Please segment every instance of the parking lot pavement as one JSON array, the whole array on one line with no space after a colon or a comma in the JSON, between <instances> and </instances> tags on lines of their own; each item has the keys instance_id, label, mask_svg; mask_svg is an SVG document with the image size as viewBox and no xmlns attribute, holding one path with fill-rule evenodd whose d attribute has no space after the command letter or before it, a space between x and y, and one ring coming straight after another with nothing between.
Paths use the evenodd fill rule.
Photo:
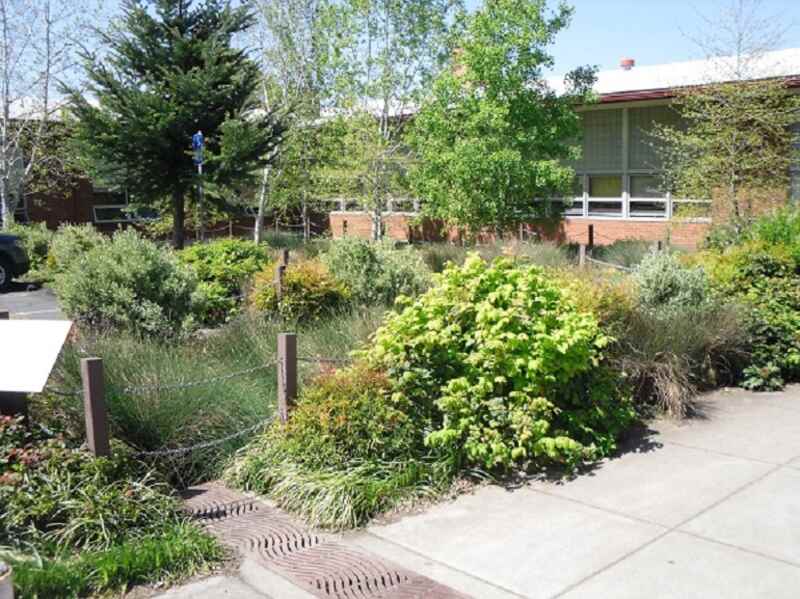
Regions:
<instances>
[{"instance_id":1,"label":"parking lot pavement","mask_svg":"<svg viewBox=\"0 0 800 599\"><path fill-rule=\"evenodd\" d=\"M65 319L64 315L59 308L56 296L51 289L23 283L14 283L10 291L6 293L0 293L0 311L9 311L12 319L33 319L56 320Z\"/></svg>"}]
</instances>

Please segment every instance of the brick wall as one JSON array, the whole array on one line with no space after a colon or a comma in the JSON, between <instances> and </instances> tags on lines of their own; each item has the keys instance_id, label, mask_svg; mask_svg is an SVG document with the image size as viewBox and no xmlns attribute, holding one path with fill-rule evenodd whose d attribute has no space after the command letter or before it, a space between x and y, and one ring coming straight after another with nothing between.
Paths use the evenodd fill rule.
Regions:
<instances>
[{"instance_id":1,"label":"brick wall","mask_svg":"<svg viewBox=\"0 0 800 599\"><path fill-rule=\"evenodd\" d=\"M626 239L639 239L649 241L668 241L673 245L690 248L696 247L702 240L710 225L706 222L676 221L621 220L578 218L570 218L554 222L540 221L528 224L523 227L525 235L536 234L544 239L564 243L586 243L588 239L588 224L594 225L595 245L603 245ZM431 241L454 240L458 238L457 230L449 230L430 222L412 226L412 214L391 214L384 217L385 233L391 239L407 241ZM372 224L370 214L355 212L332 212L329 217L332 236L336 238L348 236L370 239ZM488 232L480 237L485 241L491 240L495 235ZM513 231L508 234L516 237L519 231Z\"/></svg>"}]
</instances>

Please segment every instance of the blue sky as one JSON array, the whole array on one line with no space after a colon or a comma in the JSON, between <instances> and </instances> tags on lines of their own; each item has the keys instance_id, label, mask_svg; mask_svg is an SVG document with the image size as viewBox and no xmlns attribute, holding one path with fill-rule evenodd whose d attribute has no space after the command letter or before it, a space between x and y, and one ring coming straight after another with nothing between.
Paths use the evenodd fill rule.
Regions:
<instances>
[{"instance_id":1,"label":"blue sky","mask_svg":"<svg viewBox=\"0 0 800 599\"><path fill-rule=\"evenodd\" d=\"M720 6L727 3L716 0L571 0L575 10L572 25L566 30L562 31L553 49L556 64L554 72L560 74L582 64L596 64L603 70L618 67L620 57L633 57L638 65L658 64L702 57L702 52L685 36L696 34L704 22L698 13L710 16L718 13ZM800 0L763 0L763 10L766 15L776 15L789 26L781 48L800 47ZM471 6L477 4L479 0L467 0Z\"/></svg>"}]
</instances>

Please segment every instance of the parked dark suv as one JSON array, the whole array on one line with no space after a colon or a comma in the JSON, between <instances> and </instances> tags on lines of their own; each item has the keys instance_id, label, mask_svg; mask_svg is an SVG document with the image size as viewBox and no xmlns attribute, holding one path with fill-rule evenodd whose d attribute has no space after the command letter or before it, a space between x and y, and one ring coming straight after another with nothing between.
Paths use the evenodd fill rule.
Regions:
<instances>
[{"instance_id":1,"label":"parked dark suv","mask_svg":"<svg viewBox=\"0 0 800 599\"><path fill-rule=\"evenodd\" d=\"M0 292L5 291L10 287L12 278L20 276L28 272L30 265L26 254L21 245L19 237L12 235L4 234L0 234Z\"/></svg>"}]
</instances>

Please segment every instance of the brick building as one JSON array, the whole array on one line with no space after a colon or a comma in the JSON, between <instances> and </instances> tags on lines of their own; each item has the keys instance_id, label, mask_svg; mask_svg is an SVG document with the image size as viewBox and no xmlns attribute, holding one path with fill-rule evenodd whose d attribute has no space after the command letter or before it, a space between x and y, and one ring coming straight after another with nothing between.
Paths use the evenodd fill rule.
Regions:
<instances>
[{"instance_id":1,"label":"brick building","mask_svg":"<svg viewBox=\"0 0 800 599\"><path fill-rule=\"evenodd\" d=\"M724 74L732 59L703 60L639 67L630 59L624 59L618 69L599 72L595 88L599 102L580 109L583 126L582 157L575 165L575 194L564 210L564 218L553 222L532 222L522 227L521 233L538 234L541 238L569 242L585 242L589 223L594 225L596 243L602 244L621 239L636 238L653 241L669 239L675 245L694 246L701 240L711 221L709 202L688 198L674 198L660 190L658 157L651 144L649 134L655 123L676 124L679 116L669 107L676 88L726 80ZM758 78L784 77L793 89L800 91L800 48L766 53L750 66ZM452 232L438 230L429 223L422 227L413 225L417 212L407 205L405 211L390 209L382 216L386 235L401 240L451 236ZM346 203L342 202L339 209L330 213L330 224L334 238L346 235L369 237L372 229L371 215L357 209L344 209ZM792 171L792 199L800 200L800 166ZM550 85L557 91L563 83L553 79Z\"/></svg>"}]
</instances>

